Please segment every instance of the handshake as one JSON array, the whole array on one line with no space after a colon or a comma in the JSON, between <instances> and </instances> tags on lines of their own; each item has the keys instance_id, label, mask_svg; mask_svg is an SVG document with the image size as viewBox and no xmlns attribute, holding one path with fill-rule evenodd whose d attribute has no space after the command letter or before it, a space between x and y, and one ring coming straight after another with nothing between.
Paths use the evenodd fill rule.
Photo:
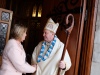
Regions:
<instances>
[{"instance_id":1,"label":"handshake","mask_svg":"<svg viewBox=\"0 0 100 75\"><path fill-rule=\"evenodd\" d=\"M34 67L34 73L36 71L37 67L36 63L35 65L31 65Z\"/></svg>"}]
</instances>

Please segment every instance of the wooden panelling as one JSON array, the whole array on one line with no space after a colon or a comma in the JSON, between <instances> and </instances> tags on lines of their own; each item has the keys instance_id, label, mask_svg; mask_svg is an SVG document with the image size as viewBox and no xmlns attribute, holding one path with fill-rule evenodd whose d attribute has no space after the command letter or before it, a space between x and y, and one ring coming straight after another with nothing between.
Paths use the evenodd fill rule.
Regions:
<instances>
[{"instance_id":1,"label":"wooden panelling","mask_svg":"<svg viewBox=\"0 0 100 75\"><path fill-rule=\"evenodd\" d=\"M6 6L6 0L0 0L0 8L5 8Z\"/></svg>"},{"instance_id":2,"label":"wooden panelling","mask_svg":"<svg viewBox=\"0 0 100 75\"><path fill-rule=\"evenodd\" d=\"M93 51L94 37L95 29L96 23L95 25L96 21L96 16L97 10L98 0L90 0L92 1L87 1L87 11L86 15L87 13L86 18L84 26L84 33L83 37L81 50L81 54L80 58L81 58L80 62L79 73L78 75L90 75L91 69L91 64Z\"/></svg>"}]
</instances>

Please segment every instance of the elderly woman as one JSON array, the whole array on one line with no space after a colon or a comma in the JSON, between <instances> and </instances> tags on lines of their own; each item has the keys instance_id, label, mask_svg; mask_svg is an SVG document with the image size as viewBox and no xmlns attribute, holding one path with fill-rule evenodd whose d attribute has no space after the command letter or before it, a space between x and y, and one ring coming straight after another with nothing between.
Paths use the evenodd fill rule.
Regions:
<instances>
[{"instance_id":1,"label":"elderly woman","mask_svg":"<svg viewBox=\"0 0 100 75\"><path fill-rule=\"evenodd\" d=\"M36 65L32 65L32 66L28 64L25 60L26 56L24 49L21 43L22 42L25 40L27 28L25 26L17 24L15 24L12 30L11 35L12 33L12 38L9 40L4 49L2 59L2 65L1 66L0 75L22 75L22 73L34 73L36 70Z\"/></svg>"}]
</instances>

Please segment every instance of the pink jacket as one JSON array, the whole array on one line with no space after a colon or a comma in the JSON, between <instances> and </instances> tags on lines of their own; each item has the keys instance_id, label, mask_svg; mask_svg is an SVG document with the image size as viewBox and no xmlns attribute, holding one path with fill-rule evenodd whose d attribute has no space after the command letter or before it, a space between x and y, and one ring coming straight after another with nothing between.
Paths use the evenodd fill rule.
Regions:
<instances>
[{"instance_id":1,"label":"pink jacket","mask_svg":"<svg viewBox=\"0 0 100 75\"><path fill-rule=\"evenodd\" d=\"M2 63L0 73L0 75L22 75L22 73L33 73L35 70L35 68L27 63L25 60L26 56L25 52L22 45L20 44L22 43L18 44L18 42L16 40L12 39L11 40L10 39L5 47L2 58Z\"/></svg>"}]
</instances>

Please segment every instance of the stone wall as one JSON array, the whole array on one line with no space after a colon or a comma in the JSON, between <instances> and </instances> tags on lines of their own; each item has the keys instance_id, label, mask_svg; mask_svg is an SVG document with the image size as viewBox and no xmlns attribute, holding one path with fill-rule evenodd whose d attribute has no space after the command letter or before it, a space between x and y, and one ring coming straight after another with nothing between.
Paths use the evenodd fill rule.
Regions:
<instances>
[{"instance_id":1,"label":"stone wall","mask_svg":"<svg viewBox=\"0 0 100 75\"><path fill-rule=\"evenodd\" d=\"M90 75L100 75L100 0L99 1L99 3L97 9L98 10L97 13L96 28L95 33L94 46L93 53L92 62L91 71Z\"/></svg>"}]
</instances>

